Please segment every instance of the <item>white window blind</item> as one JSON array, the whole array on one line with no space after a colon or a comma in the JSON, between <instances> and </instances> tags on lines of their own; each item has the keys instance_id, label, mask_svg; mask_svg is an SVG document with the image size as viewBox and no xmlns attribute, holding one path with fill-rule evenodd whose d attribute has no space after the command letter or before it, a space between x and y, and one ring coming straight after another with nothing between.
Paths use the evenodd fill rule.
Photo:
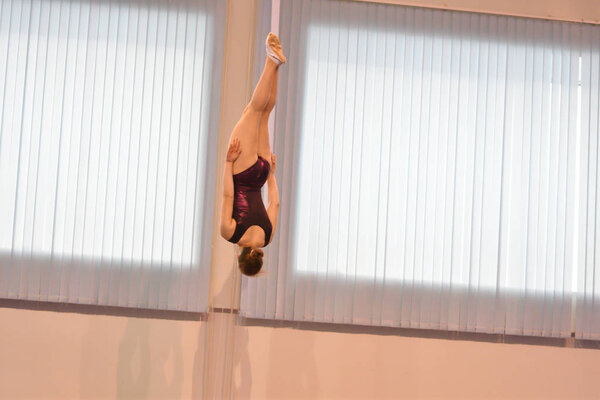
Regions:
<instances>
[{"instance_id":1,"label":"white window blind","mask_svg":"<svg viewBox=\"0 0 600 400\"><path fill-rule=\"evenodd\" d=\"M282 68L276 118L275 141L282 203L279 231L267 254L267 277L243 281L242 314L253 317L563 337L572 335L572 300L577 297L577 337L599 337L598 280L595 276L597 165L600 26L329 0L281 1L281 38L291 62Z\"/></svg>"},{"instance_id":2,"label":"white window blind","mask_svg":"<svg viewBox=\"0 0 600 400\"><path fill-rule=\"evenodd\" d=\"M106 1L0 0L0 237L0 297L191 311L206 310L214 179L213 154L208 150L215 141L218 114L224 7L216 1Z\"/></svg>"}]
</instances>

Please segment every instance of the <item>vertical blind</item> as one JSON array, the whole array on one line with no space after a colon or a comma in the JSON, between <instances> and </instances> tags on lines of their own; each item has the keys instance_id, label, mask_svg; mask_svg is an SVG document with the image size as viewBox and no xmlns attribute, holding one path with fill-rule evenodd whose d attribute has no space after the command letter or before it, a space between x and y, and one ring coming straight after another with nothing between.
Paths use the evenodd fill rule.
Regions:
<instances>
[{"instance_id":1,"label":"vertical blind","mask_svg":"<svg viewBox=\"0 0 600 400\"><path fill-rule=\"evenodd\" d=\"M214 154L207 150L213 147L218 119L224 8L218 1L110 1L0 0L0 251L0 297L191 311L206 310L214 178Z\"/></svg>"},{"instance_id":2,"label":"vertical blind","mask_svg":"<svg viewBox=\"0 0 600 400\"><path fill-rule=\"evenodd\" d=\"M290 63L281 68L274 143L282 203L277 235L267 251L266 277L243 280L242 315L253 317L563 337L572 335L573 299L577 298L576 336L598 338L600 327L595 255L600 243L596 239L599 82L600 26L333 0L281 1L281 38Z\"/></svg>"},{"instance_id":3,"label":"vertical blind","mask_svg":"<svg viewBox=\"0 0 600 400\"><path fill-rule=\"evenodd\" d=\"M578 267L577 290L576 326L575 333L577 338L600 340L600 228L599 224L600 212L599 138L600 134L600 26L587 26L583 33L581 40L581 82L580 93L581 117L579 121L582 141L582 149L580 154L582 169L582 181L583 193L579 204L580 214L578 222L579 226L581 245L580 257Z\"/></svg>"}]
</instances>

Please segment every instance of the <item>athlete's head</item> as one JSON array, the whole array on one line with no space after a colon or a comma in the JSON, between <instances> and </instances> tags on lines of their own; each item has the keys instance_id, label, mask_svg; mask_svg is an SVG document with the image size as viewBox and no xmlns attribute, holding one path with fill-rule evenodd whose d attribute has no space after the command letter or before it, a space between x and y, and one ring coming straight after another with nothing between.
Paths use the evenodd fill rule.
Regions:
<instances>
[{"instance_id":1,"label":"athlete's head","mask_svg":"<svg viewBox=\"0 0 600 400\"><path fill-rule=\"evenodd\" d=\"M238 257L238 265L241 272L245 275L249 276L253 276L257 274L260 270L263 264L263 251L258 248L244 247L241 253Z\"/></svg>"}]
</instances>

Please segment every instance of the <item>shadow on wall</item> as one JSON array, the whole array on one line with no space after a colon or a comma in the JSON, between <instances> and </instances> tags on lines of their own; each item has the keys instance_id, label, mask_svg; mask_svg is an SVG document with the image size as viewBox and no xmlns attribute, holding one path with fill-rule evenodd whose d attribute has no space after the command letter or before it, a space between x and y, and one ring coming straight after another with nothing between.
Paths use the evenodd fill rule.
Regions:
<instances>
[{"instance_id":1,"label":"shadow on wall","mask_svg":"<svg viewBox=\"0 0 600 400\"><path fill-rule=\"evenodd\" d=\"M235 326L235 345L233 373L233 379L232 381L234 397L239 398L249 398L250 396L252 385L252 373L249 353L248 348L249 339L248 334L248 327L240 326L238 321Z\"/></svg>"},{"instance_id":2,"label":"shadow on wall","mask_svg":"<svg viewBox=\"0 0 600 400\"><path fill-rule=\"evenodd\" d=\"M104 318L92 318L83 338L81 359L80 382L80 398L90 398L145 399L149 398L174 399L182 398L183 380L182 327L169 320L150 321L146 318L127 317L122 338L119 343L116 358L116 369L106 367L114 365L114 352L104 350L112 348L106 339L115 328L114 324L109 327ZM111 382L116 376L116 397L114 387L105 387L105 382Z\"/></svg>"},{"instance_id":3,"label":"shadow on wall","mask_svg":"<svg viewBox=\"0 0 600 400\"><path fill-rule=\"evenodd\" d=\"M204 368L205 348L206 333L207 327L207 322L202 322L200 325L198 338L196 342L197 344L196 350L194 356L192 375L192 399L202 399L203 389Z\"/></svg>"},{"instance_id":4,"label":"shadow on wall","mask_svg":"<svg viewBox=\"0 0 600 400\"><path fill-rule=\"evenodd\" d=\"M152 398L161 398L178 399L182 398L183 380L183 358L181 337L182 329L180 325L168 320L162 320L152 324L156 329L150 330L149 320L142 318L129 318L126 325L124 334L119 346L117 365L117 399L148 398L150 392ZM151 348L149 342L153 343Z\"/></svg>"},{"instance_id":5,"label":"shadow on wall","mask_svg":"<svg viewBox=\"0 0 600 400\"><path fill-rule=\"evenodd\" d=\"M193 399L210 398L249 398L252 381L252 376L248 346L248 335L247 328L239 324L240 317L227 308L217 312L210 312L207 317L207 321L201 325L197 349L194 361L192 389L192 395ZM239 303L239 285L241 277L236 264L232 261L233 267L229 269L229 273L224 285L218 294L212 296L213 302L234 306Z\"/></svg>"},{"instance_id":6,"label":"shadow on wall","mask_svg":"<svg viewBox=\"0 0 600 400\"><path fill-rule=\"evenodd\" d=\"M120 318L116 321L110 317L99 315L90 319L82 336L79 374L80 398L114 398L123 385L121 381L129 380L128 386L138 388L128 393L140 393L140 396L145 396L148 392L149 370L149 360L150 354L147 328L137 326L137 349L132 344L129 357L138 360L135 364L135 371L130 370L128 376L123 375L128 372L121 370L123 354L126 350L122 341L119 345L117 355L117 342L110 339L115 337L115 331L132 331L132 327L127 326L126 318ZM107 382L114 382L115 376L118 381L116 387L112 385L106 385ZM119 370L115 371L115 361L119 359ZM107 323L109 317L112 323ZM125 335L131 336L131 332ZM132 377L137 376L137 380Z\"/></svg>"},{"instance_id":7,"label":"shadow on wall","mask_svg":"<svg viewBox=\"0 0 600 400\"><path fill-rule=\"evenodd\" d=\"M147 398L149 391L152 361L151 350L149 343L149 337L150 331L148 321L143 319L131 318L126 324L125 331L118 348L117 373L117 398Z\"/></svg>"},{"instance_id":8,"label":"shadow on wall","mask_svg":"<svg viewBox=\"0 0 600 400\"><path fill-rule=\"evenodd\" d=\"M271 329L271 337L268 341L269 349L269 368L267 373L266 392L268 398L276 399L287 398L318 398L319 389L314 351L314 338L312 334L300 336L291 334L290 329ZM296 369L292 366L302 366Z\"/></svg>"}]
</instances>

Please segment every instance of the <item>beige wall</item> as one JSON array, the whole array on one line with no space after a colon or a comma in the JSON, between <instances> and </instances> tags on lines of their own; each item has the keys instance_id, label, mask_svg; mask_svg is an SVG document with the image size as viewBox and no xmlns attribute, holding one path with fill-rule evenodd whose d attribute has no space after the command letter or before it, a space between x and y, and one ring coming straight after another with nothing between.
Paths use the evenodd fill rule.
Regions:
<instances>
[{"instance_id":1,"label":"beige wall","mask_svg":"<svg viewBox=\"0 0 600 400\"><path fill-rule=\"evenodd\" d=\"M600 399L600 350L415 338L397 336L339 333L279 328L242 326L235 328L235 355L233 361L233 398L260 398L371 398L584 399ZM0 399L71 399L86 398L109 399L180 399L201 398L206 322L123 317L0 308Z\"/></svg>"},{"instance_id":2,"label":"beige wall","mask_svg":"<svg viewBox=\"0 0 600 400\"><path fill-rule=\"evenodd\" d=\"M237 334L236 368L234 372L234 391L238 398L389 398L488 399L600 399L600 350L571 349L555 347L402 337L398 336L336 333L283 328L239 327Z\"/></svg>"},{"instance_id":3,"label":"beige wall","mask_svg":"<svg viewBox=\"0 0 600 400\"><path fill-rule=\"evenodd\" d=\"M356 0L359 1L385 3L458 10L464 11L483 12L506 15L541 18L591 23L600 24L600 0L529 0L525 1L521 0Z\"/></svg>"},{"instance_id":4,"label":"beige wall","mask_svg":"<svg viewBox=\"0 0 600 400\"><path fill-rule=\"evenodd\" d=\"M511 345L374 335L350 334L263 327L234 327L233 338L224 340L221 346L213 346L217 338L230 336L231 323L224 322L207 329L209 323L26 310L0 307L0 398L134 398L179 399L200 398L204 360L220 359L235 345L233 364L233 392L237 398L376 397L437 398L600 398L600 351L538 346ZM225 55L224 76L234 77L224 83L219 150L223 154L229 132L250 95L251 37L255 1L229 0ZM565 19L600 19L600 0L531 0L527 1L465 0L414 0L411 4L438 6L500 12L497 7L514 14L563 15ZM232 293L239 284L232 273L232 246L217 237L216 232L212 265L211 304L216 307L228 307L237 305L237 293ZM208 336L211 347L209 356L205 358L203 351ZM227 380L212 378L211 383L217 385Z\"/></svg>"},{"instance_id":5,"label":"beige wall","mask_svg":"<svg viewBox=\"0 0 600 400\"><path fill-rule=\"evenodd\" d=\"M180 321L16 309L0 307L0 399L116 399L140 398L145 399L182 399L199 398L202 375L205 324L198 321Z\"/></svg>"}]
</instances>

